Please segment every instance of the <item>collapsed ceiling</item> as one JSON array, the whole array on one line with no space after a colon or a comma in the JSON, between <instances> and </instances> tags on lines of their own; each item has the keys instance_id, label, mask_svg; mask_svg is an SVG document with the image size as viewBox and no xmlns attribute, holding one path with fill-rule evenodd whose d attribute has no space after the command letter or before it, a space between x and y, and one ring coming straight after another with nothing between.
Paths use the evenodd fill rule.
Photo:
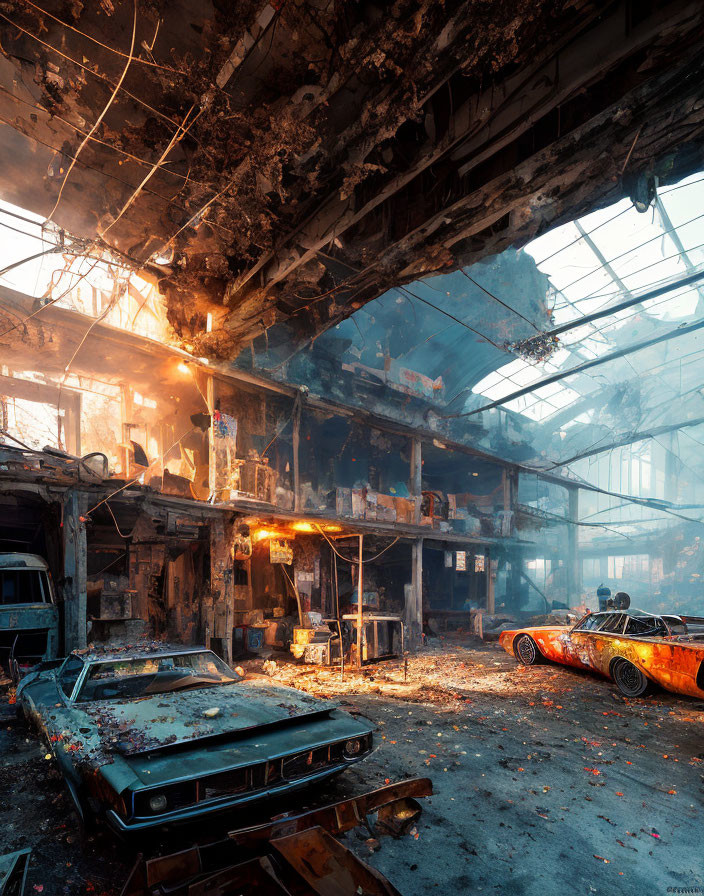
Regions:
<instances>
[{"instance_id":1,"label":"collapsed ceiling","mask_svg":"<svg viewBox=\"0 0 704 896\"><path fill-rule=\"evenodd\" d=\"M671 183L704 165L702 78L704 74L704 9L699 2L606 3L583 0L539 0L515 17L511 5L491 0L405 2L238 2L102 0L98 3L16 0L1 3L0 132L4 198L49 218L75 237L108 246L159 278L175 332L199 353L232 358L242 346L280 323L287 338L300 345L394 285L471 263L622 196L646 197L654 182Z\"/></svg>"}]
</instances>

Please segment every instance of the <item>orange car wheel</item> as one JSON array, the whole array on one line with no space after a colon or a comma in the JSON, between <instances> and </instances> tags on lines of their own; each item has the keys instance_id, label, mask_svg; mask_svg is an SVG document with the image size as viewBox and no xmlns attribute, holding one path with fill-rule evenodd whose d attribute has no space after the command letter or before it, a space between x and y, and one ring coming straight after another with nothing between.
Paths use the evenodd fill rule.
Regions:
<instances>
[{"instance_id":1,"label":"orange car wheel","mask_svg":"<svg viewBox=\"0 0 704 896\"><path fill-rule=\"evenodd\" d=\"M516 640L514 646L515 655L522 664L527 666L531 665L535 665L541 662L542 657L533 639L528 634L522 634Z\"/></svg>"},{"instance_id":2,"label":"orange car wheel","mask_svg":"<svg viewBox=\"0 0 704 896\"><path fill-rule=\"evenodd\" d=\"M646 693L650 685L648 678L634 665L627 660L619 658L612 662L610 671L612 677L622 694L629 697L636 697L641 696Z\"/></svg>"}]
</instances>

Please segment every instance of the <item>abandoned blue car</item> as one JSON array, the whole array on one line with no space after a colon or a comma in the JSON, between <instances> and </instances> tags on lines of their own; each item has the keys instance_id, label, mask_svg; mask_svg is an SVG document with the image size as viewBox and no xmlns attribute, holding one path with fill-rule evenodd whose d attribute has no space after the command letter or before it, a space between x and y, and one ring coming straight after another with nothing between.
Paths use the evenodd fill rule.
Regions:
<instances>
[{"instance_id":1,"label":"abandoned blue car","mask_svg":"<svg viewBox=\"0 0 704 896\"><path fill-rule=\"evenodd\" d=\"M336 774L372 752L372 726L352 716L332 704L264 680L245 680L205 648L167 648L161 646L153 648L73 652L60 664L44 664L22 681L17 693L18 708L38 728L58 762L80 818L104 815L111 828L124 833L189 821L303 787Z\"/></svg>"}]
</instances>

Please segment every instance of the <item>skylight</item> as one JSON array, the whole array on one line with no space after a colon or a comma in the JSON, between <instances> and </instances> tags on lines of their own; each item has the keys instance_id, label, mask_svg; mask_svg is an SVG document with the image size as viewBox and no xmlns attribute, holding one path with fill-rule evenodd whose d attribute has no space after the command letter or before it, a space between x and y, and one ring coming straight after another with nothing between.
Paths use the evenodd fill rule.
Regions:
<instances>
[{"instance_id":1,"label":"skylight","mask_svg":"<svg viewBox=\"0 0 704 896\"><path fill-rule=\"evenodd\" d=\"M527 245L526 252L534 258L540 271L547 276L552 287L547 301L553 301L553 320L558 327L672 280L704 268L704 178L701 173L658 191L656 203L644 214L639 214L627 199L542 235ZM561 348L545 363L514 359L474 384L472 392L495 402L558 371L567 371L586 361L597 359L620 345L634 342L638 328L656 321L679 321L691 319L704 295L704 280L669 292L560 334ZM595 387L584 375L567 386L563 379L505 403L503 407L538 421L545 420ZM637 362L627 361L637 374Z\"/></svg>"}]
</instances>

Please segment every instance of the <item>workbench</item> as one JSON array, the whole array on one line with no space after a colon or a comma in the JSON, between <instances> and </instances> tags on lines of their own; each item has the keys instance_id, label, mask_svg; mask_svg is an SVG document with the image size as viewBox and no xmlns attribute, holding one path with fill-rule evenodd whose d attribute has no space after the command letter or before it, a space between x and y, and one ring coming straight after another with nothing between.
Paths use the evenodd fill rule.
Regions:
<instances>
[{"instance_id":1,"label":"workbench","mask_svg":"<svg viewBox=\"0 0 704 896\"><path fill-rule=\"evenodd\" d=\"M398 624L400 631L401 656L405 651L403 618L398 615L384 615L373 613L362 613L362 653L363 659L378 659L384 656L394 656L393 652L379 655L379 623L390 625ZM346 614L341 617L343 622L350 622L356 630L359 618L357 613L352 614ZM373 627L371 656L367 636L367 627L370 623ZM389 639L389 644L393 644L393 635Z\"/></svg>"}]
</instances>

